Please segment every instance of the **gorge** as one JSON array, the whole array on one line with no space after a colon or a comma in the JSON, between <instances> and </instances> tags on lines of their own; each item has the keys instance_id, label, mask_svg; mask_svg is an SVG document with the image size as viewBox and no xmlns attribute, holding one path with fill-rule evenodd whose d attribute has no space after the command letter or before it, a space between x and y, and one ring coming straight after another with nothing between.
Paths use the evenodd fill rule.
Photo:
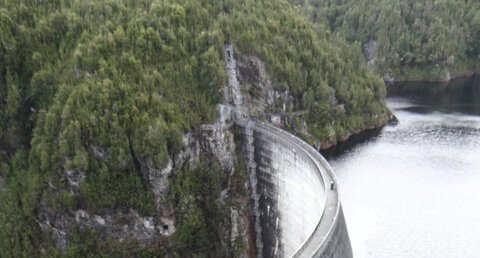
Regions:
<instances>
[{"instance_id":1,"label":"gorge","mask_svg":"<svg viewBox=\"0 0 480 258\"><path fill-rule=\"evenodd\" d=\"M103 1L59 0L46 1L0 0L0 257L184 257L188 258L225 257L350 257L350 207L343 205L343 183L337 181L329 166L316 150L336 146L357 134L372 129L380 132L391 116L386 104L386 83L405 81L444 80L478 71L480 28L479 4L474 1L442 0L425 1L309 0L107 0ZM451 89L444 86L412 91L413 95L446 101L440 93ZM478 102L478 90L465 90L453 98L467 96ZM424 107L412 106L400 111L426 111ZM403 91L412 88L406 83L395 88ZM474 106L463 106L462 112L476 110ZM355 255L359 240L352 239Z\"/></svg>"}]
</instances>

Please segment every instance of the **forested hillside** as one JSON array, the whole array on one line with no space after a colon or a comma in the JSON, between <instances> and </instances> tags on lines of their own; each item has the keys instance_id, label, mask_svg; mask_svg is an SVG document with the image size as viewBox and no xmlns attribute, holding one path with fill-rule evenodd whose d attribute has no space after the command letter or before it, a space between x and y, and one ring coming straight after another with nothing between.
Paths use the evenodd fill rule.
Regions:
<instances>
[{"instance_id":1,"label":"forested hillside","mask_svg":"<svg viewBox=\"0 0 480 258\"><path fill-rule=\"evenodd\" d=\"M351 42L357 42L363 45L370 43L376 44L374 66L380 73L393 75L397 80L424 79L445 80L449 77L460 76L479 69L480 55L480 2L464 0L445 0L423 1L407 0L403 1L391 0L372 1L364 0L291 0L291 2L301 7L314 23L326 25L331 31L344 37Z\"/></svg>"},{"instance_id":2,"label":"forested hillside","mask_svg":"<svg viewBox=\"0 0 480 258\"><path fill-rule=\"evenodd\" d=\"M274 88L279 91L287 91L297 99L293 111L305 111L306 124L312 136L321 141L329 141L386 121L385 88L380 79L367 70L358 45L351 45L327 32L315 29L300 13L284 0L255 1L251 0L207 1L203 0L123 0L89 1L78 0L52 1L0 0L0 176L5 181L0 196L0 256L11 257L67 256L72 257L164 256L205 257L234 255L222 249L241 248L242 244L236 242L236 247L222 245L230 236L220 231L230 217L228 203L220 205L217 200L227 179L216 163L205 156L196 168L183 167L180 176L173 178L174 187L168 198L177 213L177 234L146 245L134 241L120 244L114 239L105 238L93 228L64 223L66 243L54 243L59 237L53 222L77 215L79 210L95 214L131 213L155 217L160 207L156 207L151 188L144 172L146 167L159 171L167 165L167 160L183 148L182 138L186 133L197 130L201 124L216 120L215 105L222 101L221 88L227 83L223 51L225 42L233 43L239 55L256 55L265 62Z\"/></svg>"}]
</instances>

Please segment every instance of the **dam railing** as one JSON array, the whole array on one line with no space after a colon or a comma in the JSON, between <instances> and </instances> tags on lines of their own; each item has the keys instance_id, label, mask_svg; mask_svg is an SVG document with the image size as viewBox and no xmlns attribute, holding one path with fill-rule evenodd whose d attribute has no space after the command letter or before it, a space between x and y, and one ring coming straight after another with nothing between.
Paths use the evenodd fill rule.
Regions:
<instances>
[{"instance_id":1,"label":"dam railing","mask_svg":"<svg viewBox=\"0 0 480 258\"><path fill-rule=\"evenodd\" d=\"M263 254L273 257L283 256L292 257L317 257L352 258L352 253L350 243L339 199L333 171L325 159L311 146L299 138L287 132L269 124L247 118L249 113L237 76L238 72L232 44L228 42L225 46L225 60L228 77L228 86L225 92L225 98L229 104L233 104L231 117L235 123L243 128L246 142L245 151L250 178L252 206L254 219L257 256L262 258ZM279 220L289 227L278 227ZM257 140L254 131L262 131L263 135L259 134ZM268 134L270 139L261 139ZM309 214L302 214L306 209ZM262 192L266 196L259 196ZM265 246L263 240L267 242Z\"/></svg>"},{"instance_id":2,"label":"dam railing","mask_svg":"<svg viewBox=\"0 0 480 258\"><path fill-rule=\"evenodd\" d=\"M341 257L352 257L352 253L341 206L338 196L338 189L333 171L329 164L321 154L310 145L299 138L281 129L267 123L259 121L254 121L254 131L270 135L275 139L286 142L290 144L303 153L302 157L310 159L304 163L310 162L314 164L320 180L323 184L324 202L323 211L318 218L318 222L309 237L300 245L296 249L292 255L288 254L289 257ZM242 126L246 124L246 121L237 121L236 123Z\"/></svg>"}]
</instances>

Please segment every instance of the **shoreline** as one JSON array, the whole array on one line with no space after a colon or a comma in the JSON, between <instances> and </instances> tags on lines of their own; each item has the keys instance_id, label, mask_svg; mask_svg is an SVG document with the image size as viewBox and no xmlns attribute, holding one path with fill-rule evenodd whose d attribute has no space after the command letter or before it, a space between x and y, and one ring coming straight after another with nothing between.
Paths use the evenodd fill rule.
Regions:
<instances>
[{"instance_id":1,"label":"shoreline","mask_svg":"<svg viewBox=\"0 0 480 258\"><path fill-rule=\"evenodd\" d=\"M413 79L415 78L409 79L410 78L397 80L388 81L384 80L384 82L387 87L388 88L393 86L397 84L408 83L428 83L443 84L447 84L453 81L457 80L461 80L473 78L477 76L480 76L480 71L466 71L464 72L458 73L448 79L438 79L432 78L428 79Z\"/></svg>"},{"instance_id":2,"label":"shoreline","mask_svg":"<svg viewBox=\"0 0 480 258\"><path fill-rule=\"evenodd\" d=\"M388 95L392 94L395 96L400 93L407 94L407 95L420 90L421 94L425 95L436 96L431 93L438 93L442 94L446 92L456 91L456 87L463 87L464 84L470 80L477 80L480 76L480 71L468 73L468 76L458 76L446 81L426 81L424 80L396 81L387 86ZM388 110L386 121L382 119L373 125L364 127L362 130L357 130L350 132L342 137L338 137L337 141L325 143L324 142L318 150L328 159L338 156L354 145L358 144L378 135L385 126L390 125L395 125L399 122L391 110ZM419 87L418 84L425 84Z\"/></svg>"},{"instance_id":3,"label":"shoreline","mask_svg":"<svg viewBox=\"0 0 480 258\"><path fill-rule=\"evenodd\" d=\"M369 137L373 133L378 132L382 129L389 124L397 124L398 120L393 113L388 109L385 119L381 119L376 123L372 125L364 127L360 129L354 130L346 134L347 135L339 136L335 141L324 143L322 141L320 148L316 147L319 151L323 155L330 157L333 153L342 152L345 146L349 146L356 143L357 141L362 140L365 136Z\"/></svg>"}]
</instances>

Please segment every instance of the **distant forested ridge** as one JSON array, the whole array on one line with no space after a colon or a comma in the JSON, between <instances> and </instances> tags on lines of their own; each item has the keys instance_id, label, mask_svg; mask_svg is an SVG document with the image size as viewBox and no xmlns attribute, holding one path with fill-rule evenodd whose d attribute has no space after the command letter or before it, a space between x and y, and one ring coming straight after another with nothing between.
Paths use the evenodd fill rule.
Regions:
<instances>
[{"instance_id":1,"label":"distant forested ridge","mask_svg":"<svg viewBox=\"0 0 480 258\"><path fill-rule=\"evenodd\" d=\"M313 22L328 27L331 31L344 37L350 42L356 42L368 48L367 44L376 43L376 50L374 66L378 72L395 76L396 80L423 79L444 80L450 77L461 76L480 69L480 2L468 0L424 0L420 1L412 0L382 0L378 1L360 0L291 0L295 5L300 6Z\"/></svg>"},{"instance_id":2,"label":"distant forested ridge","mask_svg":"<svg viewBox=\"0 0 480 258\"><path fill-rule=\"evenodd\" d=\"M219 230L230 217L228 204L217 204L226 177L213 162L204 156L198 168L185 167L174 181L174 188L168 197L177 212L177 236L161 239L153 246L141 246L134 241L127 244L99 237L100 232L71 224L64 225L68 242L61 251L54 241L59 235L45 233L44 227L55 227L53 219L60 221L80 210L93 214L137 212L140 216L155 216L157 210L151 188L144 172L146 167L159 171L167 165L169 159L183 148L182 136L216 119L215 105L222 101L222 87L227 83L223 48L226 41L234 44L237 56L257 56L264 61L274 88L278 91L288 91L296 100L291 112L301 111L312 141L333 142L353 132L384 123L386 119L385 87L380 78L368 70L358 45L353 45L325 30L317 29L285 0L232 0L218 1L196 0L115 0L95 1L73 0L32 1L26 0L0 0L0 176L4 182L0 194L0 256L13 257L114 257L125 256L150 257L156 256L212 257L227 245L219 247L230 236ZM294 131L302 121L293 119L290 129ZM244 245L234 242L238 249Z\"/></svg>"}]
</instances>

